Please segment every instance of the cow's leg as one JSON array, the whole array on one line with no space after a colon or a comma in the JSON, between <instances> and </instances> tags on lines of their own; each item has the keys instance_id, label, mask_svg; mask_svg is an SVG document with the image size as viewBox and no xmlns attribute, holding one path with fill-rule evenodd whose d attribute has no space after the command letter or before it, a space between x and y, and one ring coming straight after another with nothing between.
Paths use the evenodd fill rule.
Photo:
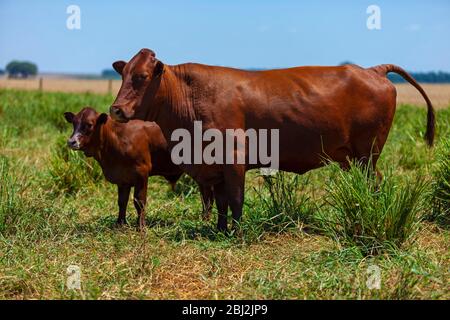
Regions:
<instances>
[{"instance_id":1,"label":"cow's leg","mask_svg":"<svg viewBox=\"0 0 450 320\"><path fill-rule=\"evenodd\" d=\"M145 179L141 179L135 186L134 193L134 203L138 216L137 222L137 226L138 230L142 231L145 225L145 209L147 193L147 186L148 180L146 177Z\"/></svg>"},{"instance_id":2,"label":"cow's leg","mask_svg":"<svg viewBox=\"0 0 450 320\"><path fill-rule=\"evenodd\" d=\"M176 185L176 184L179 179L180 178L182 174L176 174L178 175L174 175L166 177L167 180L171 186L171 189L174 193Z\"/></svg>"},{"instance_id":3,"label":"cow's leg","mask_svg":"<svg viewBox=\"0 0 450 320\"><path fill-rule=\"evenodd\" d=\"M226 232L227 230L227 223L228 203L228 199L225 187L225 184L226 183L222 182L214 186L214 194L216 202L216 204L218 212L218 219L217 228L219 231Z\"/></svg>"},{"instance_id":4,"label":"cow's leg","mask_svg":"<svg viewBox=\"0 0 450 320\"><path fill-rule=\"evenodd\" d=\"M382 136L375 139L373 143L364 147L360 148L356 148L356 154L355 156L357 161L364 166L371 166L371 172L376 175L378 183L382 182L383 176L377 168L377 162L380 156L383 147L387 137Z\"/></svg>"},{"instance_id":5,"label":"cow's leg","mask_svg":"<svg viewBox=\"0 0 450 320\"><path fill-rule=\"evenodd\" d=\"M201 193L202 199L202 205L203 209L202 216L203 220L207 221L210 219L211 211L214 199L214 195L213 188L212 186L206 186L199 184L199 188Z\"/></svg>"},{"instance_id":6,"label":"cow's leg","mask_svg":"<svg viewBox=\"0 0 450 320\"><path fill-rule=\"evenodd\" d=\"M237 227L241 220L244 200L245 174L245 165L235 165L231 166L226 166L224 174L227 195L228 197L228 202L232 212L233 224L233 228Z\"/></svg>"},{"instance_id":7,"label":"cow's leg","mask_svg":"<svg viewBox=\"0 0 450 320\"><path fill-rule=\"evenodd\" d=\"M351 168L350 167L351 161L355 161L359 163L364 166L368 166L370 161L373 171L376 175L378 182L382 182L383 176L376 166L380 153L380 149L376 146L379 144L375 144L370 148L364 148L360 149L358 154L354 155L350 147L345 147L339 148L336 152L336 159L340 166L342 170L347 171Z\"/></svg>"},{"instance_id":8,"label":"cow's leg","mask_svg":"<svg viewBox=\"0 0 450 320\"><path fill-rule=\"evenodd\" d=\"M339 162L339 165L342 170L347 171L350 169L350 162L348 161L342 161L344 162Z\"/></svg>"},{"instance_id":9,"label":"cow's leg","mask_svg":"<svg viewBox=\"0 0 450 320\"><path fill-rule=\"evenodd\" d=\"M337 162L342 170L347 171L350 169L350 165L353 158L354 158L351 148L348 146L341 146L332 152L331 157L332 160L333 158L333 161ZM325 159L329 158L330 156L324 154Z\"/></svg>"},{"instance_id":10,"label":"cow's leg","mask_svg":"<svg viewBox=\"0 0 450 320\"><path fill-rule=\"evenodd\" d=\"M118 217L117 224L120 225L126 224L126 211L130 193L131 187L127 185L118 185L118 199L119 213Z\"/></svg>"},{"instance_id":11,"label":"cow's leg","mask_svg":"<svg viewBox=\"0 0 450 320\"><path fill-rule=\"evenodd\" d=\"M379 153L377 154L372 154L372 158L371 163L372 169L376 176L376 179L378 183L381 183L383 179L383 176L379 169L377 167L377 162L379 158Z\"/></svg>"}]
</instances>

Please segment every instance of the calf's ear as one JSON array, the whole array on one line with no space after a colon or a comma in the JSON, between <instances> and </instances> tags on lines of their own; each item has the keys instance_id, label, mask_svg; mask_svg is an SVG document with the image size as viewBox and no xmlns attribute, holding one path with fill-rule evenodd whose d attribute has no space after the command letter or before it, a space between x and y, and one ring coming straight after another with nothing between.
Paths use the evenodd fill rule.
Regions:
<instances>
[{"instance_id":1,"label":"calf's ear","mask_svg":"<svg viewBox=\"0 0 450 320\"><path fill-rule=\"evenodd\" d=\"M71 112L66 112L65 111L64 116L67 122L72 123L75 115Z\"/></svg>"},{"instance_id":2,"label":"calf's ear","mask_svg":"<svg viewBox=\"0 0 450 320\"><path fill-rule=\"evenodd\" d=\"M101 113L97 119L97 120L96 124L101 125L107 122L108 116L106 113Z\"/></svg>"},{"instance_id":3,"label":"calf's ear","mask_svg":"<svg viewBox=\"0 0 450 320\"><path fill-rule=\"evenodd\" d=\"M121 61L117 61L112 64L113 67L115 71L121 75L122 75L123 69L125 67L126 63L127 62L123 61L119 60Z\"/></svg>"}]
</instances>

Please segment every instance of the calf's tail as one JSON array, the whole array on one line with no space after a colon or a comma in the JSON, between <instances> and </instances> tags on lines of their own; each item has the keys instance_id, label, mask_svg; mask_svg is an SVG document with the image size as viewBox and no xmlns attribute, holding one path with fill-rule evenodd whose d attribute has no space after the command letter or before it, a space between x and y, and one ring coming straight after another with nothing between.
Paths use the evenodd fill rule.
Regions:
<instances>
[{"instance_id":1,"label":"calf's tail","mask_svg":"<svg viewBox=\"0 0 450 320\"><path fill-rule=\"evenodd\" d=\"M425 139L427 143L430 147L433 145L435 133L435 114L434 109L431 102L429 98L423 89L415 80L412 76L408 74L405 70L398 66L391 64L384 64L369 68L381 75L385 75L390 72L397 73L417 89L421 94L425 100L427 104L427 126L425 134Z\"/></svg>"}]
</instances>

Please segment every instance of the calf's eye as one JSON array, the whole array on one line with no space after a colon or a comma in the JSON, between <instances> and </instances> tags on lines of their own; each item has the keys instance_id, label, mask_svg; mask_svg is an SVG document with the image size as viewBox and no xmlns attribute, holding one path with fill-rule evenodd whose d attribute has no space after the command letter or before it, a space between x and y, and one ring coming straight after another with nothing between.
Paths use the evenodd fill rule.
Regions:
<instances>
[{"instance_id":1,"label":"calf's eye","mask_svg":"<svg viewBox=\"0 0 450 320\"><path fill-rule=\"evenodd\" d=\"M92 129L92 124L91 124L86 123L82 125L81 128L82 131L88 131Z\"/></svg>"}]
</instances>

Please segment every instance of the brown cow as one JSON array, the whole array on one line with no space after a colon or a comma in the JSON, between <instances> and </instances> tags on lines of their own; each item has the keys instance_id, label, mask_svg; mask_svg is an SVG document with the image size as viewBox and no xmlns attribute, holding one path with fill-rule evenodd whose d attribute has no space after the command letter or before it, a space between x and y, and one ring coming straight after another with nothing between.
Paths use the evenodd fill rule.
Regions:
<instances>
[{"instance_id":1,"label":"brown cow","mask_svg":"<svg viewBox=\"0 0 450 320\"><path fill-rule=\"evenodd\" d=\"M148 176L160 175L166 178L174 188L177 181L183 173L180 168L172 163L170 154L167 149L167 143L157 123L137 120L130 121L126 124L112 121L108 115L104 113L100 114L90 107L85 107L76 115L71 112L64 113L66 120L73 125L73 132L67 143L71 149L83 151L86 156L93 157L100 165L106 180L118 186L118 199L119 213L117 223L121 225L126 223L126 211L130 190L134 186L134 203L138 216L138 229L142 229L145 224L145 208L147 192ZM208 218L213 201L212 189L200 187L203 203L203 217Z\"/></svg>"},{"instance_id":2,"label":"brown cow","mask_svg":"<svg viewBox=\"0 0 450 320\"><path fill-rule=\"evenodd\" d=\"M189 63L171 66L165 65L155 57L154 51L142 49L127 63L119 60L112 65L122 77L122 84L115 101L109 111L114 120L125 122L131 119L154 120L161 128L171 151L177 143L171 140L171 133L178 128L184 128L193 133L193 121L202 120L203 128L232 129L279 129L279 168L286 171L301 173L323 166L325 157L337 162L345 169L350 159L367 163L371 155L374 169L388 135L396 108L396 89L386 77L387 72L398 73L420 91L428 105L426 140L431 147L434 137L434 110L425 92L411 76L396 65L382 65L366 69L355 65L331 67L318 67L314 66L262 71L251 71ZM234 221L240 220L244 197L244 182L245 170L259 165L228 164L224 165L182 164L182 168L198 182L214 186L216 201L219 213L218 228L225 231L227 227L227 210L230 205Z\"/></svg>"}]
</instances>

